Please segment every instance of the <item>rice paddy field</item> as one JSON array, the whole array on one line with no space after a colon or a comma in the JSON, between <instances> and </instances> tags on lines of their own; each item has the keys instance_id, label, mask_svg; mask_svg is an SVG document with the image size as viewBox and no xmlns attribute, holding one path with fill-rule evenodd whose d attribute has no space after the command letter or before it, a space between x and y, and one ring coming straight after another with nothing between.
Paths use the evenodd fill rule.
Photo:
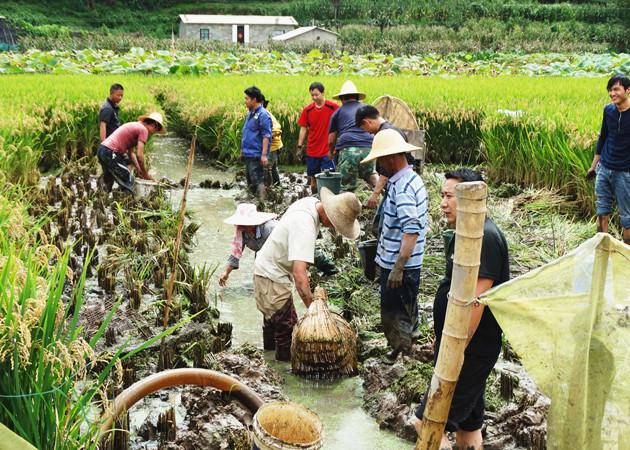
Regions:
<instances>
[{"instance_id":1,"label":"rice paddy field","mask_svg":"<svg viewBox=\"0 0 630 450\"><path fill-rule=\"evenodd\" d=\"M221 369L223 363L211 355L228 346L231 324L221 324L205 293L217 267L194 267L187 258L197 226L189 222L181 262L173 255L177 221L170 202L160 193L141 202L103 194L96 187L97 167L91 155L98 142L97 110L114 81L126 88L120 115L123 123L155 109L164 113L171 138L197 136L197 148L206 166L219 165L226 174L238 161L244 116L243 89L256 84L271 102L269 108L283 126L283 164L300 164L295 154L300 110L309 102L308 87L313 80L323 82L329 99L347 78L353 80L370 102L387 93L407 101L426 134L428 162L438 164L465 164L484 168L493 187L549 193L558 204L571 203L571 213L589 221L594 211L593 187L585 178L597 139L603 106L608 102L605 86L609 72L628 65L623 54L613 64L590 70L586 56L564 71L555 59L519 61L517 70L506 60L493 60L483 71L484 63L467 64L465 55L456 60L432 61L428 58L400 61L366 57L346 72L329 65L320 72L312 70L321 56L311 54L312 61L299 60L303 71L281 57L268 56L264 73L252 73L256 52L242 70L230 69L239 62L224 58L221 70L198 69L201 63L190 58L170 62L168 52L155 55L137 54L135 63L101 52L0 55L0 164L0 389L0 418L39 448L96 448L100 436L96 416L135 370L131 364L146 349L157 360L143 366L163 369L175 363ZM544 253L550 246L548 237L534 243L513 238L517 265L525 271L561 254L575 242L556 248L556 234L567 230L551 223L553 253ZM178 277L178 309L169 328L155 325L163 309L167 265ZM79 322L86 303L97 301L83 291L101 289L109 304L99 299L100 324L87 335ZM156 343L180 327L188 327L179 334L196 340L201 325L211 330L201 344L176 341L166 354ZM223 181L222 190L231 191L231 198L213 194L222 214L233 208L234 184ZM522 209L531 222L525 232L539 234L545 213ZM120 345L125 333L139 328L145 341L131 349ZM357 252L347 243L328 243L355 264ZM375 291L363 281L359 268L352 266L363 294L377 303ZM581 238L591 232L591 224L580 220L578 232L566 233ZM299 185L287 176L286 187L299 187L301 195L309 195L302 180ZM421 75L403 68L415 65L430 68ZM268 389L265 399L282 398L278 390ZM117 335L105 332L111 322L120 327ZM437 198L438 182L434 180L433 195ZM521 221L512 228L523 231ZM208 215L219 221L213 209ZM526 256L536 250L536 258Z\"/></svg>"},{"instance_id":2,"label":"rice paddy field","mask_svg":"<svg viewBox=\"0 0 630 450\"><path fill-rule=\"evenodd\" d=\"M170 130L188 139L196 130L202 148L215 159L228 163L238 159L242 122L244 118L243 89L251 85L259 86L271 102L270 107L283 126L285 148L284 163L294 163L292 152L296 145L298 130L297 121L301 108L309 102L307 86L314 80L324 82L329 95L334 94L346 78L352 78L371 102L384 93L400 97L408 103L427 132L428 159L434 162L485 164L494 180L559 190L579 201L584 214L592 213L592 188L582 177L590 163L599 129L602 108L606 103L605 78L531 77L520 75L455 77L451 76L418 77L405 75L376 77L265 74L200 76L118 75L66 75L38 74L6 75L2 77L5 88L0 93L0 127L1 147L0 169L5 179L31 181L36 178L37 167L49 169L78 150L94 147L97 137L95 111L113 81L125 85L125 97L121 105L123 120L128 120L150 109L165 111Z\"/></svg>"}]
</instances>

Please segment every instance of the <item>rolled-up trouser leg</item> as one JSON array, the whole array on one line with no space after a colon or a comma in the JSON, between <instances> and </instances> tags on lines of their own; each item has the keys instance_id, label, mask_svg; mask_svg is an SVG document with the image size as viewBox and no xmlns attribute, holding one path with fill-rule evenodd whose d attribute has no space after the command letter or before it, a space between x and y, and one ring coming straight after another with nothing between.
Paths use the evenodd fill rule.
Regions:
<instances>
[{"instance_id":1,"label":"rolled-up trouser leg","mask_svg":"<svg viewBox=\"0 0 630 450\"><path fill-rule=\"evenodd\" d=\"M257 307L264 315L265 324L269 323L273 328L273 336L275 343L276 355L276 359L281 360L290 360L290 354L291 340L293 328L297 321L297 314L294 307L292 297L292 285L289 283L278 283L259 275L254 275L254 291Z\"/></svg>"},{"instance_id":2,"label":"rolled-up trouser leg","mask_svg":"<svg viewBox=\"0 0 630 450\"><path fill-rule=\"evenodd\" d=\"M387 280L391 271L381 267L381 317L383 330L389 345L395 350L400 350L407 353L410 350L414 333L417 329L418 313L417 296L419 287L420 269L405 270L403 274L403 284L398 288L393 289L387 288Z\"/></svg>"},{"instance_id":3,"label":"rolled-up trouser leg","mask_svg":"<svg viewBox=\"0 0 630 450\"><path fill-rule=\"evenodd\" d=\"M275 359L281 361L291 361L291 348L293 328L297 322L297 315L292 298L290 298L283 307L272 316L271 321L274 327L276 351Z\"/></svg>"}]
</instances>

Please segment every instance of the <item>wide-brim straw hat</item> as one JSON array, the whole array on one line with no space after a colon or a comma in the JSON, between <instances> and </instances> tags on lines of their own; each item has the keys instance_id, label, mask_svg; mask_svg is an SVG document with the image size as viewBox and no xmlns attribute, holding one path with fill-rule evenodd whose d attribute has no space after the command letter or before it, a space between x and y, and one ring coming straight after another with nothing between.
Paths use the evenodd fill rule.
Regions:
<instances>
[{"instance_id":1,"label":"wide-brim straw hat","mask_svg":"<svg viewBox=\"0 0 630 450\"><path fill-rule=\"evenodd\" d=\"M257 210L256 205L248 203L242 203L237 206L236 212L228 218L224 220L224 223L239 226L257 226L262 224L277 217L277 214L273 213L259 212Z\"/></svg>"},{"instance_id":2,"label":"wide-brim straw hat","mask_svg":"<svg viewBox=\"0 0 630 450\"><path fill-rule=\"evenodd\" d=\"M393 129L387 129L377 132L372 143L372 147L370 152L360 163L366 163L381 157L400 153L404 153L419 150L420 148L411 144L407 143L399 132Z\"/></svg>"},{"instance_id":3,"label":"wide-brim straw hat","mask_svg":"<svg viewBox=\"0 0 630 450\"><path fill-rule=\"evenodd\" d=\"M367 96L363 93L358 91L357 87L355 85L352 81L345 81L341 88L341 91L337 94L333 96L334 99L338 99L342 96L349 95L357 95L360 100L364 99Z\"/></svg>"},{"instance_id":4,"label":"wide-brim straw hat","mask_svg":"<svg viewBox=\"0 0 630 450\"><path fill-rule=\"evenodd\" d=\"M352 240L356 239L360 233L360 225L357 219L361 212L361 204L354 193L346 192L336 195L326 187L322 187L320 195L322 204L325 212L336 231L345 237Z\"/></svg>"},{"instance_id":5,"label":"wide-brim straw hat","mask_svg":"<svg viewBox=\"0 0 630 450\"><path fill-rule=\"evenodd\" d=\"M143 121L146 119L150 119L157 123L161 126L161 131L159 131L159 134L166 134L166 128L165 126L163 117L161 113L155 112L153 112L148 115L142 115L138 117L138 121Z\"/></svg>"}]
</instances>

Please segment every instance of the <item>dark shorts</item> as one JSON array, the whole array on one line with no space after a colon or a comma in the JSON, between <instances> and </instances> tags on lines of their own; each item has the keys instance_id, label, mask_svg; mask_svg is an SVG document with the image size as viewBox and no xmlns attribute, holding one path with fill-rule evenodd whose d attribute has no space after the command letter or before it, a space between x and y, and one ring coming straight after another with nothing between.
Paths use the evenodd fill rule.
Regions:
<instances>
[{"instance_id":1,"label":"dark shorts","mask_svg":"<svg viewBox=\"0 0 630 450\"><path fill-rule=\"evenodd\" d=\"M335 171L335 164L328 156L318 157L306 156L307 176L312 177L319 173L323 172L325 170Z\"/></svg>"},{"instance_id":2,"label":"dark shorts","mask_svg":"<svg viewBox=\"0 0 630 450\"><path fill-rule=\"evenodd\" d=\"M249 186L257 187L258 185L263 184L265 180L263 168L259 158L255 157L244 157L245 169L247 182Z\"/></svg>"},{"instance_id":3,"label":"dark shorts","mask_svg":"<svg viewBox=\"0 0 630 450\"><path fill-rule=\"evenodd\" d=\"M129 161L125 154L113 152L111 149L103 145L99 145L97 152L97 156L103 170L103 176L108 187L109 190L114 180L124 189L132 193L135 182L135 179L128 167Z\"/></svg>"},{"instance_id":4,"label":"dark shorts","mask_svg":"<svg viewBox=\"0 0 630 450\"><path fill-rule=\"evenodd\" d=\"M499 356L493 357L470 355L466 355L453 397L446 426L446 431L455 432L459 430L468 431L475 431L482 428L485 409L484 397L487 378L491 372ZM416 417L422 419L423 412L427 401L428 391L416 411Z\"/></svg>"}]
</instances>

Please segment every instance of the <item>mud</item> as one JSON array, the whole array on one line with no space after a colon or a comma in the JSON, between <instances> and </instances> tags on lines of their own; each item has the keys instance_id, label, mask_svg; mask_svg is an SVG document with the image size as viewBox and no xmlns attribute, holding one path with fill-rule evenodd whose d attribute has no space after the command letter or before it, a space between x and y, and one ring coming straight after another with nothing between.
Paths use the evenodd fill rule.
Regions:
<instances>
[{"instance_id":1,"label":"mud","mask_svg":"<svg viewBox=\"0 0 630 450\"><path fill-rule=\"evenodd\" d=\"M165 392L158 395L171 400L169 404L173 405L180 410L180 416L175 431L166 440L160 430L158 409L154 408L139 425L136 434L131 443L131 448L140 449L168 449L172 450L217 449L250 449L251 445L248 430L253 418L252 413L228 395L212 388L189 387ZM253 347L245 345L232 351L208 355L202 367L216 370L234 377L258 393L265 401L286 400L279 387L280 379L272 369L265 363L262 353ZM153 399L149 398L137 406L141 413L152 406Z\"/></svg>"}]
</instances>

